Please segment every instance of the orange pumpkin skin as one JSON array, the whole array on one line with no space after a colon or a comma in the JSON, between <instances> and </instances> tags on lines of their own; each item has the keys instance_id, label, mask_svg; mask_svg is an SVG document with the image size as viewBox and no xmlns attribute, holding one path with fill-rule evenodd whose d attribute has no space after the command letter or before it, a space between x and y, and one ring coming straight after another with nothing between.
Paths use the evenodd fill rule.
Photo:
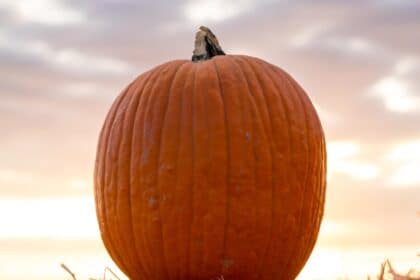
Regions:
<instances>
[{"instance_id":1,"label":"orange pumpkin skin","mask_svg":"<svg viewBox=\"0 0 420 280\"><path fill-rule=\"evenodd\" d=\"M246 56L228 55L197 63L184 60L173 61L159 66L141 75L122 92L112 106L101 132L97 153L95 172L95 194L97 213L102 238L110 255L120 268L132 279L150 280L163 279L213 279L222 276L227 280L272 279L294 279L305 264L315 244L323 214L325 193L326 156L324 134L316 111L302 88L284 71L259 59Z\"/></svg>"}]
</instances>

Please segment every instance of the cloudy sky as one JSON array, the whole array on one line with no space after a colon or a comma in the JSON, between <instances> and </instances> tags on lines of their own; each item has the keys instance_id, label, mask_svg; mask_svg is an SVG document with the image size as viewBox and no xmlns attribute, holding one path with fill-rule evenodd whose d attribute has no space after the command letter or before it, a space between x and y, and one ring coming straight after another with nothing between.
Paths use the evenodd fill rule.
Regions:
<instances>
[{"instance_id":1,"label":"cloudy sky","mask_svg":"<svg viewBox=\"0 0 420 280\"><path fill-rule=\"evenodd\" d=\"M326 214L317 246L307 266L300 276L300 280L331 279L348 276L356 280L378 271L380 262L389 256L402 271L419 264L420 236L420 2L408 0L353 1L195 0L136 1L120 0L0 0L0 206L0 279L67 279L58 263L65 262L82 277L99 276L106 265L114 267L99 239L94 210L92 183L93 166L98 133L110 104L122 88L142 72L169 60L191 57L195 32L201 24L212 28L227 53L256 56L279 66L291 74L306 90L317 108L324 126L328 145L328 185Z\"/></svg>"}]
</instances>

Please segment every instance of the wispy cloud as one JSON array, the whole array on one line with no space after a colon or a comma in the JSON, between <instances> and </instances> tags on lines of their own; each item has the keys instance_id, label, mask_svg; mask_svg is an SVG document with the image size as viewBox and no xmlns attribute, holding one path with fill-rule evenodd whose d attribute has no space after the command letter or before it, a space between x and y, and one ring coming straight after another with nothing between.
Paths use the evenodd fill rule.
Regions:
<instances>
[{"instance_id":1,"label":"wispy cloud","mask_svg":"<svg viewBox=\"0 0 420 280\"><path fill-rule=\"evenodd\" d=\"M104 57L84 53L76 49L66 48L57 49L52 47L48 42L36 40L20 40L8 35L0 33L0 55L6 55L13 59L13 57L26 58L27 61L38 61L38 63L43 64L58 70L67 71L88 75L115 74L113 75L124 74L132 70L132 67L126 62L114 58Z\"/></svg>"},{"instance_id":2,"label":"wispy cloud","mask_svg":"<svg viewBox=\"0 0 420 280\"><path fill-rule=\"evenodd\" d=\"M249 11L256 3L258 1L252 0L229 0L225 1L217 0L200 0L196 1L188 1L184 7L184 12L187 18L194 23L197 24L204 22L218 22L232 18L238 16L242 13Z\"/></svg>"},{"instance_id":3,"label":"wispy cloud","mask_svg":"<svg viewBox=\"0 0 420 280\"><path fill-rule=\"evenodd\" d=\"M10 10L17 19L29 23L37 23L51 25L62 25L80 23L85 20L85 15L80 11L65 5L59 0L39 0L35 1L27 0L14 1L0 0L0 8L4 8Z\"/></svg>"},{"instance_id":4,"label":"wispy cloud","mask_svg":"<svg viewBox=\"0 0 420 280\"><path fill-rule=\"evenodd\" d=\"M417 96L412 93L412 88L410 88L410 84L405 81L401 78L397 76L389 76L383 78L377 82L372 86L372 91L375 96L380 98L383 100L384 104L388 110L398 113L407 113L420 110L420 96ZM400 72L404 70L399 69Z\"/></svg>"},{"instance_id":5,"label":"wispy cloud","mask_svg":"<svg viewBox=\"0 0 420 280\"><path fill-rule=\"evenodd\" d=\"M342 141L340 142L332 142L327 145L327 149L329 168L329 178L333 179L335 174L343 174L347 176L347 179L366 180L370 180L374 179L378 176L379 172L379 167L374 164L367 162L359 160L358 158L360 151L360 145L354 142L348 141Z\"/></svg>"},{"instance_id":6,"label":"wispy cloud","mask_svg":"<svg viewBox=\"0 0 420 280\"><path fill-rule=\"evenodd\" d=\"M394 170L390 172L392 173L388 176L388 182L391 186L396 187L411 187L420 188L420 140L411 140L413 141L398 144L388 153L387 158L392 164Z\"/></svg>"}]
</instances>

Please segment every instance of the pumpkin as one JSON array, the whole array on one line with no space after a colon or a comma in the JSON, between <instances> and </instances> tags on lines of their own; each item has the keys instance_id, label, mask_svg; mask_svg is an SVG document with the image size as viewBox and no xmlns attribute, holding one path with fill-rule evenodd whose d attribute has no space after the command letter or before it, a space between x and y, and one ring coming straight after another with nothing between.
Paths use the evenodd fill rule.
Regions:
<instances>
[{"instance_id":1,"label":"pumpkin","mask_svg":"<svg viewBox=\"0 0 420 280\"><path fill-rule=\"evenodd\" d=\"M140 75L118 96L107 116L100 135L95 168L95 194L97 215L102 239L112 259L130 279L216 279L221 276L225 279L294 279L305 264L315 244L323 214L326 183L326 158L324 134L315 109L305 92L291 76L281 69L258 58L240 55L224 55L216 38L209 29L202 27L197 34L193 61L183 60L170 61Z\"/></svg>"}]
</instances>

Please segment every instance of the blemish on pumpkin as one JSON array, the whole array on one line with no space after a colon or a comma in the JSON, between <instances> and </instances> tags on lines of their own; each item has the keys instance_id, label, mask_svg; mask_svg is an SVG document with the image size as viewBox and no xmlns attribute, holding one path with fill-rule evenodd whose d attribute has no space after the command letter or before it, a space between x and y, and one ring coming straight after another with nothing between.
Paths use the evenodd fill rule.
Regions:
<instances>
[{"instance_id":1,"label":"blemish on pumpkin","mask_svg":"<svg viewBox=\"0 0 420 280\"><path fill-rule=\"evenodd\" d=\"M154 208L157 206L158 202L158 200L154 197L150 197L148 200L148 204L149 208L153 209Z\"/></svg>"},{"instance_id":2,"label":"blemish on pumpkin","mask_svg":"<svg viewBox=\"0 0 420 280\"><path fill-rule=\"evenodd\" d=\"M149 159L149 157L150 147L147 147L143 149L143 152L141 156L141 162L144 163L148 161Z\"/></svg>"},{"instance_id":3,"label":"blemish on pumpkin","mask_svg":"<svg viewBox=\"0 0 420 280\"><path fill-rule=\"evenodd\" d=\"M232 259L227 258L223 258L222 260L221 258L221 262L224 268L226 269L233 265L234 264L234 260Z\"/></svg>"},{"instance_id":4,"label":"blemish on pumpkin","mask_svg":"<svg viewBox=\"0 0 420 280\"><path fill-rule=\"evenodd\" d=\"M246 132L245 135L246 141L249 142L250 142L251 137L249 132Z\"/></svg>"},{"instance_id":5,"label":"blemish on pumpkin","mask_svg":"<svg viewBox=\"0 0 420 280\"><path fill-rule=\"evenodd\" d=\"M161 164L160 166L160 170L170 172L172 172L174 168L173 167L172 165L168 164Z\"/></svg>"},{"instance_id":6,"label":"blemish on pumpkin","mask_svg":"<svg viewBox=\"0 0 420 280\"><path fill-rule=\"evenodd\" d=\"M201 238L196 238L193 240L196 244L199 244L197 245L203 244L203 239Z\"/></svg>"}]
</instances>

